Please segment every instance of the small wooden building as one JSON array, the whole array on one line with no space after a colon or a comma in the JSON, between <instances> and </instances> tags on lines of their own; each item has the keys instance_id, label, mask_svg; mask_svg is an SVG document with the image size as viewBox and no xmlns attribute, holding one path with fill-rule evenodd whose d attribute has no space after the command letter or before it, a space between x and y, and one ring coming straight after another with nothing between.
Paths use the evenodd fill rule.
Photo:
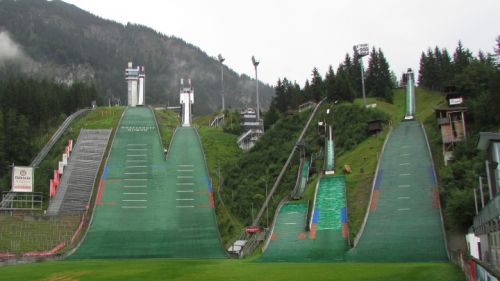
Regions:
<instances>
[{"instance_id":1,"label":"small wooden building","mask_svg":"<svg viewBox=\"0 0 500 281\"><path fill-rule=\"evenodd\" d=\"M435 109L436 117L438 125L440 128L442 136L442 146L444 161L446 166L448 161L452 160L454 147L457 143L466 139L466 132L465 113L468 109L462 105L464 105L464 100L462 96L454 92L448 92L446 96L447 103L447 107Z\"/></svg>"}]
</instances>

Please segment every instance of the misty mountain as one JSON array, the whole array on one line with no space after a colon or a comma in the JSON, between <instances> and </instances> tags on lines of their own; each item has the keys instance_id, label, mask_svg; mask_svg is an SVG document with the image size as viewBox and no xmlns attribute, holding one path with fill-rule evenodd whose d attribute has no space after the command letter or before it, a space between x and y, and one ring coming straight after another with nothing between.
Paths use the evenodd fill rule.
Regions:
<instances>
[{"instance_id":1,"label":"misty mountain","mask_svg":"<svg viewBox=\"0 0 500 281\"><path fill-rule=\"evenodd\" d=\"M133 61L134 65L146 66L146 104L164 105L168 103L174 105L178 104L179 84L180 78L188 77L192 79L195 92L195 100L194 113L204 114L221 109L220 65L217 59L209 56L197 47L173 36L167 36L145 26L134 24L125 25L98 17L75 6L61 1L21 0L0 0L0 78L20 73L68 84L76 82L94 83L100 96L106 101L111 97L117 97L126 104L126 84L124 78L124 71L128 61ZM246 75L240 75L224 66L224 88L227 108L241 108L255 105L255 81ZM260 83L260 102L266 108L269 104L274 91L270 86Z\"/></svg>"}]
</instances>

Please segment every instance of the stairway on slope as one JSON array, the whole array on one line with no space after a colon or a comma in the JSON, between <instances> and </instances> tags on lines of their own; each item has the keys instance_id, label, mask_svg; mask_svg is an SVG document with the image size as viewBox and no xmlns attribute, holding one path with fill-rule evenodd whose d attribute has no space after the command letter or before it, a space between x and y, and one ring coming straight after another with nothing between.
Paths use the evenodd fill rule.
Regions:
<instances>
[{"instance_id":1,"label":"stairway on slope","mask_svg":"<svg viewBox=\"0 0 500 281\"><path fill-rule=\"evenodd\" d=\"M112 129L108 129L96 130L82 129L78 137L74 148L68 161L68 165L66 166L57 190L56 196L52 199L47 210L46 215L53 216L63 213L80 213L85 211L89 204L90 198L96 177L106 149Z\"/></svg>"}]
</instances>

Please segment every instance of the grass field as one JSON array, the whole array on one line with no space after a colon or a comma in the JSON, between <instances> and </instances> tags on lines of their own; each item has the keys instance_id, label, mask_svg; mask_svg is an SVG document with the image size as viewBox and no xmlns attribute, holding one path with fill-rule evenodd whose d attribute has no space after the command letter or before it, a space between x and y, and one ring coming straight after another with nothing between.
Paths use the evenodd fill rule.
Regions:
<instances>
[{"instance_id":1,"label":"grass field","mask_svg":"<svg viewBox=\"0 0 500 281\"><path fill-rule=\"evenodd\" d=\"M176 127L179 126L180 121L179 120L179 115L173 111L164 109L154 110L154 113L157 120L162 141L162 145L167 148L170 144L171 139Z\"/></svg>"},{"instance_id":2,"label":"grass field","mask_svg":"<svg viewBox=\"0 0 500 281\"><path fill-rule=\"evenodd\" d=\"M263 263L234 260L164 260L160 259L152 260L145 259L141 260L108 260L52 262L2 267L0 269L0 280L14 281L19 280L41 280L46 281L79 280L192 280L216 281L233 280L243 281L247 280L272 281L284 280L289 281L320 280L365 281L422 281L426 280L439 281L461 281L466 279L456 266L446 263L314 263Z\"/></svg>"}]
</instances>

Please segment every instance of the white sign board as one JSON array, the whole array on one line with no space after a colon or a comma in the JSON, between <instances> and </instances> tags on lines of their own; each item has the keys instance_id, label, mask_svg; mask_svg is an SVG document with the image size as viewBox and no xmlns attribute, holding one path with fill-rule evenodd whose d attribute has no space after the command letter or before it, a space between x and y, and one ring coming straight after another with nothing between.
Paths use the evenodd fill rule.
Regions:
<instances>
[{"instance_id":1,"label":"white sign board","mask_svg":"<svg viewBox=\"0 0 500 281\"><path fill-rule=\"evenodd\" d=\"M453 98L449 99L449 103L450 107L452 105L458 105L463 103L463 98L461 97L457 97L459 98Z\"/></svg>"},{"instance_id":2,"label":"white sign board","mask_svg":"<svg viewBox=\"0 0 500 281\"><path fill-rule=\"evenodd\" d=\"M67 165L68 163L68 155L67 153L63 153L62 157L62 161L64 165Z\"/></svg>"},{"instance_id":3,"label":"white sign board","mask_svg":"<svg viewBox=\"0 0 500 281\"><path fill-rule=\"evenodd\" d=\"M65 166L63 162L61 161L59 161L59 165L58 168L59 174L63 174L64 170L64 166Z\"/></svg>"},{"instance_id":4,"label":"white sign board","mask_svg":"<svg viewBox=\"0 0 500 281\"><path fill-rule=\"evenodd\" d=\"M15 166L14 168L13 166L12 177L12 191L15 192L33 192L33 168L31 167L27 167Z\"/></svg>"}]
</instances>

